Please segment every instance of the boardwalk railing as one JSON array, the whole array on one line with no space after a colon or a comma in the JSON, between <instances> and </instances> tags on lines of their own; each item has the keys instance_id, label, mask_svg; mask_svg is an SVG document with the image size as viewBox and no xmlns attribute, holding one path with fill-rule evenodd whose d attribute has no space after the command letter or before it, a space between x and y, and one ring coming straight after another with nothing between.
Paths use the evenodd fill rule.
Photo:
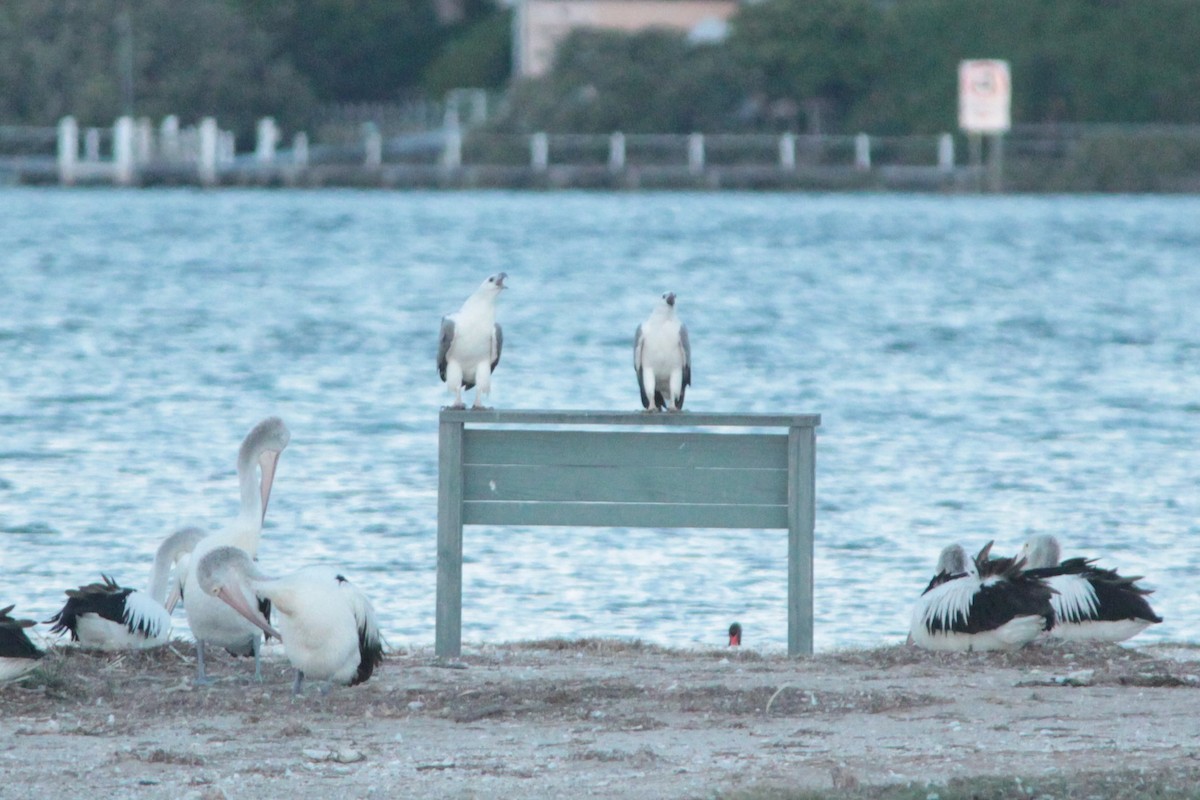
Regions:
<instances>
[{"instance_id":1,"label":"boardwalk railing","mask_svg":"<svg viewBox=\"0 0 1200 800\"><path fill-rule=\"evenodd\" d=\"M456 657L461 654L463 531L465 525L788 529L788 652L793 656L813 653L813 543L815 496L815 431L820 415L604 412L590 411L490 411L443 409L440 414L436 618L435 650L438 657ZM729 432L749 428L759 432Z\"/></svg>"}]
</instances>

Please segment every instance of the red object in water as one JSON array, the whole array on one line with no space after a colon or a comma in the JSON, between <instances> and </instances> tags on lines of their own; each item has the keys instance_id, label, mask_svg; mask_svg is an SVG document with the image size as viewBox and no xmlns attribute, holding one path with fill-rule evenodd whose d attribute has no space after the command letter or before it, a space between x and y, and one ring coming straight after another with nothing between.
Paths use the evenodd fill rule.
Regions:
<instances>
[{"instance_id":1,"label":"red object in water","mask_svg":"<svg viewBox=\"0 0 1200 800\"><path fill-rule=\"evenodd\" d=\"M741 645L742 629L739 623L735 622L730 626L728 633L729 635L729 646L733 647Z\"/></svg>"}]
</instances>

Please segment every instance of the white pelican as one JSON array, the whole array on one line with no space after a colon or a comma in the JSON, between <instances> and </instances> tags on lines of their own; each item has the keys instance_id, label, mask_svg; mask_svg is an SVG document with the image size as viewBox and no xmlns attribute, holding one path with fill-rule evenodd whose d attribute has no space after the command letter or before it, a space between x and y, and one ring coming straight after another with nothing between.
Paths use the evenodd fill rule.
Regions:
<instances>
[{"instance_id":1,"label":"white pelican","mask_svg":"<svg viewBox=\"0 0 1200 800\"><path fill-rule=\"evenodd\" d=\"M241 445L237 465L242 505L238 516L229 529L200 539L191 553L178 594L183 600L187 619L197 643L197 684L209 684L205 664L205 645L210 644L223 647L235 655L253 655L255 660L255 678L261 680L259 629L216 598L193 588L198 585L196 567L205 554L218 547L229 546L240 548L251 557L256 556L278 458L289 442L290 432L281 419L273 416L257 424L247 435ZM176 598L172 597L166 607L173 608ZM261 469L261 481L256 477L256 467Z\"/></svg>"},{"instance_id":2,"label":"white pelican","mask_svg":"<svg viewBox=\"0 0 1200 800\"><path fill-rule=\"evenodd\" d=\"M1154 613L1146 598L1151 592L1136 585L1140 577L1122 577L1115 571L1093 566L1093 560L1081 558L1060 561L1060 545L1053 535L1037 535L1028 540L1021 551L1027 573L1041 577L1057 592L1051 600L1055 613L1055 624L1048 635L1064 639L1118 642L1130 638L1151 625L1162 622L1162 618Z\"/></svg>"},{"instance_id":3,"label":"white pelican","mask_svg":"<svg viewBox=\"0 0 1200 800\"><path fill-rule=\"evenodd\" d=\"M501 291L505 288L506 273L500 272L487 278L467 299L459 310L442 318L437 363L439 375L449 390L455 394L454 408L464 408L462 392L477 387L473 407L483 408L482 398L489 394L491 377L500 360L503 342L502 328L495 320L495 303Z\"/></svg>"},{"instance_id":4,"label":"white pelican","mask_svg":"<svg viewBox=\"0 0 1200 800\"><path fill-rule=\"evenodd\" d=\"M233 547L220 547L209 552L197 563L198 584L206 594L219 598L270 636L281 637L287 658L296 671L293 692L300 695L304 678L354 686L367 680L382 660L382 643L373 607L363 593L341 575L325 567L309 567L279 578L272 578L262 574L244 551ZM266 598L278 616L278 633L259 612L256 602Z\"/></svg>"},{"instance_id":5,"label":"white pelican","mask_svg":"<svg viewBox=\"0 0 1200 800\"><path fill-rule=\"evenodd\" d=\"M34 669L45 654L33 644L25 633L25 629L36 624L31 620L16 620L8 614L15 607L11 605L0 610L0 683L17 679Z\"/></svg>"},{"instance_id":6,"label":"white pelican","mask_svg":"<svg viewBox=\"0 0 1200 800\"><path fill-rule=\"evenodd\" d=\"M685 392L691 381L690 345L687 328L678 317L675 310L676 294L669 292L662 294L662 301L636 330L634 346L634 366L638 379L642 405L647 412L653 409L677 411L682 408Z\"/></svg>"},{"instance_id":7,"label":"white pelican","mask_svg":"<svg viewBox=\"0 0 1200 800\"><path fill-rule=\"evenodd\" d=\"M1022 573L1023 562L1013 559L989 559L990 543L972 560L960 545L950 545L941 552L937 565L937 573L914 606L910 628L910 640L919 646L935 650L971 651L1020 648L1053 625L1053 612L1050 602L1052 591L1042 580Z\"/></svg>"},{"instance_id":8,"label":"white pelican","mask_svg":"<svg viewBox=\"0 0 1200 800\"><path fill-rule=\"evenodd\" d=\"M61 610L47 622L54 624L50 632L60 634L69 631L71 640L80 642L81 647L104 650L146 649L167 643L171 628L171 617L165 606L172 568L191 551L205 533L197 528L183 528L164 540L157 550L149 590L145 592L120 586L107 575L102 575L103 582L82 586L76 590L67 590L68 599ZM183 576L177 571L174 579L181 580Z\"/></svg>"}]
</instances>

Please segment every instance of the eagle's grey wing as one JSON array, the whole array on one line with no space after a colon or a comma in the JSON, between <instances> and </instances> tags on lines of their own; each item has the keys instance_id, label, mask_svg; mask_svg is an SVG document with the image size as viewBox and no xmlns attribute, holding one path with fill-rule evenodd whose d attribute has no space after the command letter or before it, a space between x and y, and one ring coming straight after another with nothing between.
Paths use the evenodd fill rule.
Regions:
<instances>
[{"instance_id":1,"label":"eagle's grey wing","mask_svg":"<svg viewBox=\"0 0 1200 800\"><path fill-rule=\"evenodd\" d=\"M690 346L688 333L686 325L681 325L680 330L680 341L683 353L683 378L682 385L686 387L691 384L691 369Z\"/></svg>"},{"instance_id":2,"label":"eagle's grey wing","mask_svg":"<svg viewBox=\"0 0 1200 800\"><path fill-rule=\"evenodd\" d=\"M640 378L643 344L642 325L638 324L635 334L633 354L634 358L634 367Z\"/></svg>"},{"instance_id":3,"label":"eagle's grey wing","mask_svg":"<svg viewBox=\"0 0 1200 800\"><path fill-rule=\"evenodd\" d=\"M448 359L448 353L455 334L455 322L447 316L442 318L437 361L438 372L441 379L445 381Z\"/></svg>"},{"instance_id":4,"label":"eagle's grey wing","mask_svg":"<svg viewBox=\"0 0 1200 800\"><path fill-rule=\"evenodd\" d=\"M642 363L644 343L642 326L640 323L635 331L634 352L634 364L636 377L642 404L644 408L650 409L650 399L646 393L642 378Z\"/></svg>"},{"instance_id":5,"label":"eagle's grey wing","mask_svg":"<svg viewBox=\"0 0 1200 800\"><path fill-rule=\"evenodd\" d=\"M500 360L503 343L503 339L502 328L497 322L494 327L494 335L492 341L490 371L494 372Z\"/></svg>"}]
</instances>

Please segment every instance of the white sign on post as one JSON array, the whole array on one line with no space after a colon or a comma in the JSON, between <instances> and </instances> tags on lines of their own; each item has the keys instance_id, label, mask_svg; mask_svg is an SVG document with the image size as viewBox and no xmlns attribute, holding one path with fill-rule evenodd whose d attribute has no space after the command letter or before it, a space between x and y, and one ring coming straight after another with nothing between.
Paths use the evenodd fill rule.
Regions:
<instances>
[{"instance_id":1,"label":"white sign on post","mask_svg":"<svg viewBox=\"0 0 1200 800\"><path fill-rule=\"evenodd\" d=\"M1011 81L1008 61L985 59L961 61L959 67L959 125L966 133L997 134L1008 131L1011 126Z\"/></svg>"}]
</instances>

